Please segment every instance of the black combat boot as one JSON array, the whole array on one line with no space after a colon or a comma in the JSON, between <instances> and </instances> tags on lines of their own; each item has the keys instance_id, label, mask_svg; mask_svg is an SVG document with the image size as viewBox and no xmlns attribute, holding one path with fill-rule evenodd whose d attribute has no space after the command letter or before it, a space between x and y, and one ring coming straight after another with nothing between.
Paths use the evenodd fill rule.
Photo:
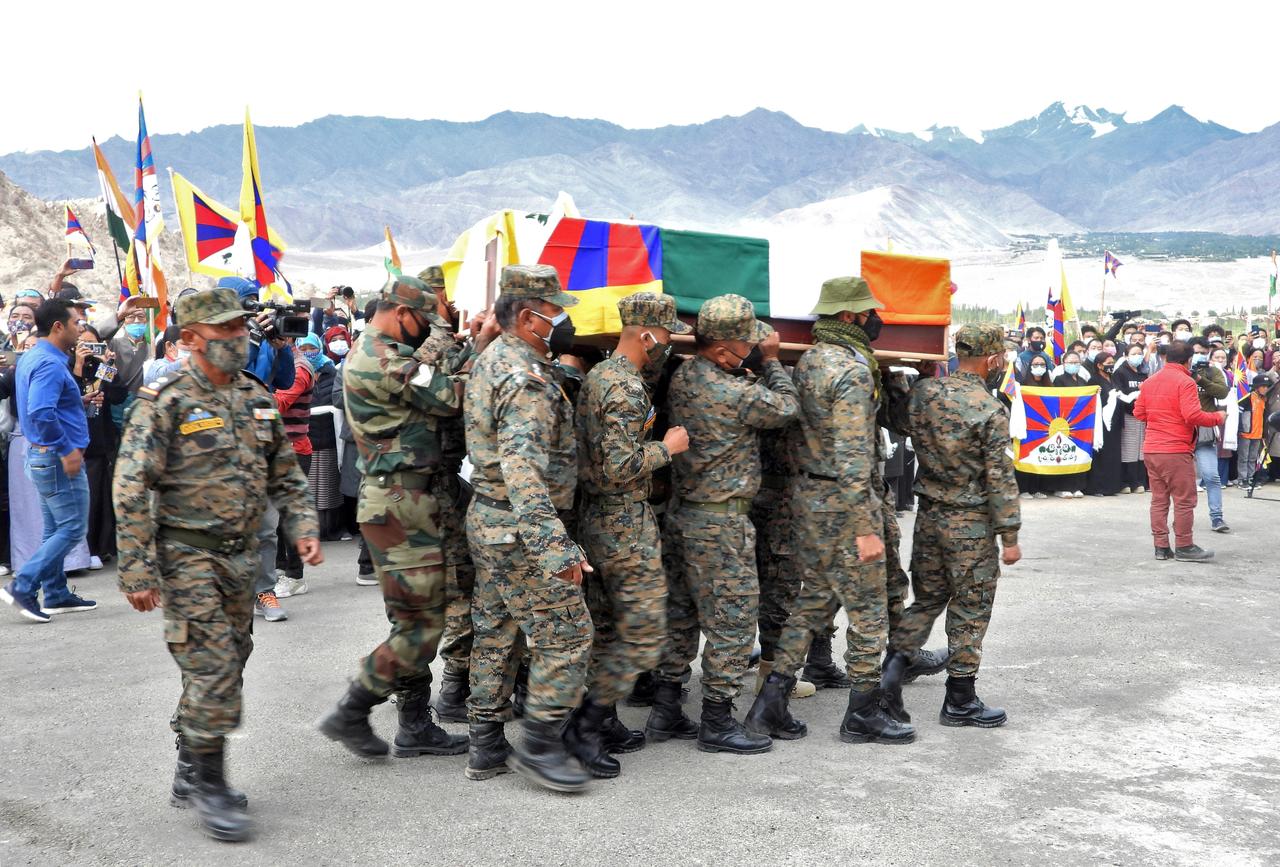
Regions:
<instances>
[{"instance_id":1,"label":"black combat boot","mask_svg":"<svg viewBox=\"0 0 1280 867\"><path fill-rule=\"evenodd\" d=\"M453 672L446 668L438 688L435 709L437 715L442 722L451 722L464 723L468 721L466 701L470 694L469 672Z\"/></svg>"},{"instance_id":2,"label":"black combat boot","mask_svg":"<svg viewBox=\"0 0 1280 867\"><path fill-rule=\"evenodd\" d=\"M698 738L699 726L684 714L681 704L682 686L678 681L670 681L658 679L655 689L653 705L643 733L653 742L663 742L673 738L685 740Z\"/></svg>"},{"instance_id":3,"label":"black combat boot","mask_svg":"<svg viewBox=\"0 0 1280 867\"><path fill-rule=\"evenodd\" d=\"M618 718L616 704L608 706L608 713L605 720L600 729L601 739L606 750L611 753L628 753L638 751L646 745L646 738L643 731L630 729Z\"/></svg>"},{"instance_id":4,"label":"black combat boot","mask_svg":"<svg viewBox=\"0 0 1280 867\"><path fill-rule=\"evenodd\" d=\"M897 722L905 724L910 723L910 715L905 709L902 693L903 678L910 664L911 657L901 651L891 649L886 656L882 666L882 672L880 684L880 691L886 712Z\"/></svg>"},{"instance_id":5,"label":"black combat boot","mask_svg":"<svg viewBox=\"0 0 1280 867\"><path fill-rule=\"evenodd\" d=\"M557 722L541 722L525 719L523 723L523 736L520 748L514 751L508 763L520 774L536 784L557 792L578 792L587 789L591 776L580 762L569 754L561 735L561 724Z\"/></svg>"},{"instance_id":6,"label":"black combat boot","mask_svg":"<svg viewBox=\"0 0 1280 867\"><path fill-rule=\"evenodd\" d=\"M761 754L773 748L770 736L748 732L732 715L732 701L717 701L704 698L701 720L697 741L697 749L707 752L728 752L738 754Z\"/></svg>"},{"instance_id":7,"label":"black combat boot","mask_svg":"<svg viewBox=\"0 0 1280 867\"><path fill-rule=\"evenodd\" d=\"M807 736L807 727L804 722L793 718L788 709L788 700L796 681L795 676L787 676L776 671L769 674L760 693L755 699L744 721L745 727L750 732L779 739L792 740Z\"/></svg>"},{"instance_id":8,"label":"black combat boot","mask_svg":"<svg viewBox=\"0 0 1280 867\"><path fill-rule=\"evenodd\" d=\"M389 751L389 745L374 733L369 722L371 708L386 701L386 697L378 696L352 681L347 692L339 701L335 710L321 720L318 725L319 730L326 736L341 743L358 756L370 758L385 757Z\"/></svg>"},{"instance_id":9,"label":"black combat boot","mask_svg":"<svg viewBox=\"0 0 1280 867\"><path fill-rule=\"evenodd\" d=\"M607 752L601 738L601 728L608 715L608 707L595 703L589 699L584 699L583 704L571 716L564 730L564 741L570 752L577 757L594 777L607 779L617 777L621 769L620 763Z\"/></svg>"},{"instance_id":10,"label":"black combat boot","mask_svg":"<svg viewBox=\"0 0 1280 867\"><path fill-rule=\"evenodd\" d=\"M514 718L523 718L525 714L525 707L528 695L528 687L529 669L527 664L521 662L516 674L511 702Z\"/></svg>"},{"instance_id":11,"label":"black combat boot","mask_svg":"<svg viewBox=\"0 0 1280 867\"><path fill-rule=\"evenodd\" d=\"M416 685L401 696L398 706L399 728L394 739L393 754L397 757L411 757L423 755L458 755L468 750L468 737L463 735L451 735L434 722L430 702L430 685Z\"/></svg>"},{"instance_id":12,"label":"black combat boot","mask_svg":"<svg viewBox=\"0 0 1280 867\"><path fill-rule=\"evenodd\" d=\"M508 762L513 750L505 737L503 722L479 722L469 724L469 748L468 763L464 773L468 779L477 781L489 779L500 774L508 773L511 769Z\"/></svg>"},{"instance_id":13,"label":"black combat boot","mask_svg":"<svg viewBox=\"0 0 1280 867\"><path fill-rule=\"evenodd\" d=\"M625 702L628 706L637 707L651 707L654 702L654 693L657 683L657 676L652 672L643 672L639 676Z\"/></svg>"},{"instance_id":14,"label":"black combat boot","mask_svg":"<svg viewBox=\"0 0 1280 867\"><path fill-rule=\"evenodd\" d=\"M194 784L194 770L191 751L186 747L181 735L176 736L177 752L177 765L171 791L171 805L181 808L187 808L191 790ZM238 807L242 810L247 809L247 795L229 786L227 791Z\"/></svg>"},{"instance_id":15,"label":"black combat boot","mask_svg":"<svg viewBox=\"0 0 1280 867\"><path fill-rule=\"evenodd\" d=\"M984 728L993 728L1003 725L1007 720L1007 715L1003 708L988 708L975 694L975 677L961 677L949 676L946 682L946 697L938 719L942 725L951 727L972 726Z\"/></svg>"},{"instance_id":16,"label":"black combat boot","mask_svg":"<svg viewBox=\"0 0 1280 867\"><path fill-rule=\"evenodd\" d=\"M845 673L834 664L832 657L832 636L823 629L812 638L805 665L802 670L801 677L819 689L830 688L848 689L852 683Z\"/></svg>"},{"instance_id":17,"label":"black combat boot","mask_svg":"<svg viewBox=\"0 0 1280 867\"><path fill-rule=\"evenodd\" d=\"M934 675L944 670L950 658L950 651L932 651L918 648L912 655L903 680L904 684L910 684L920 677Z\"/></svg>"},{"instance_id":18,"label":"black combat boot","mask_svg":"<svg viewBox=\"0 0 1280 867\"><path fill-rule=\"evenodd\" d=\"M224 744L219 744L215 751L203 753L191 752L193 768L189 798L196 811L200 827L206 834L219 841L238 842L249 838L252 828L251 821L242 808L238 805L228 789L224 776Z\"/></svg>"},{"instance_id":19,"label":"black combat boot","mask_svg":"<svg viewBox=\"0 0 1280 867\"><path fill-rule=\"evenodd\" d=\"M915 730L911 725L901 723L891 717L881 706L879 689L872 689L861 692L851 689L846 713L840 728L840 740L849 743L859 743L872 742L892 744L906 744L915 740Z\"/></svg>"}]
</instances>

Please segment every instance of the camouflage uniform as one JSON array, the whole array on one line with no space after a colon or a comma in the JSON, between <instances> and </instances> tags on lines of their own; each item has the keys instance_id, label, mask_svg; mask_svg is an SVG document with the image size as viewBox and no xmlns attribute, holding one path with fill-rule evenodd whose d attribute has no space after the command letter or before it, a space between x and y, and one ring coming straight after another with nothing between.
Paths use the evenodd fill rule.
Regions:
<instances>
[{"instance_id":1,"label":"camouflage uniform","mask_svg":"<svg viewBox=\"0 0 1280 867\"><path fill-rule=\"evenodd\" d=\"M572 507L578 471L572 405L563 387L559 370L549 365L547 357L513 334L504 333L479 356L468 383L465 412L466 440L473 469L471 480L475 492L466 517L467 536L477 573L472 612L474 633L468 711L473 724L508 720L516 670L517 634L523 630L531 651L525 722L563 721L578 704L586 677L592 638L591 619L579 587L555 576L585 558L566 530L564 520ZM563 307L578 303L536 267L508 266L503 272L502 292L520 297L539 297Z\"/></svg>"},{"instance_id":2,"label":"camouflage uniform","mask_svg":"<svg viewBox=\"0 0 1280 867\"><path fill-rule=\"evenodd\" d=\"M982 641L988 625L1000 570L995 535L999 534L1005 546L1016 545L1020 521L1018 491L1009 454L1008 418L999 402L988 392L981 377L960 371L945 378L919 378L909 392L900 387L890 389L891 419L897 431L912 438L919 464L914 490L919 496L911 562L914 601L904 614L902 628L893 638L892 650L909 654L922 646L943 608L947 611L946 629L951 657L946 669L952 677L974 677L979 667ZM974 343L970 355L997 354L1004 352L1003 333L996 327L967 327L956 334L958 350L965 339Z\"/></svg>"},{"instance_id":3,"label":"camouflage uniform","mask_svg":"<svg viewBox=\"0 0 1280 867\"><path fill-rule=\"evenodd\" d=\"M885 549L885 556L887 587L887 620L890 639L901 627L902 617L905 610L909 584L909 576L903 567L900 553L901 532L896 515L896 498L893 488L885 483L878 467L873 471L872 488L883 492L881 503L883 530L881 536Z\"/></svg>"},{"instance_id":4,"label":"camouflage uniform","mask_svg":"<svg viewBox=\"0 0 1280 867\"><path fill-rule=\"evenodd\" d=\"M430 663L435 657L443 628L446 583L438 491L444 466L438 420L459 414L459 402L454 383L435 350L425 344L416 351L369 324L356 341L343 366L345 412L359 453L358 466L363 476L357 506L357 518L377 575L391 629L388 638L363 660L357 683L374 696L383 697L398 689L414 692L431 684ZM413 308L438 329L447 325L433 310L434 296L415 278L397 278L384 289L384 299Z\"/></svg>"},{"instance_id":5,"label":"camouflage uniform","mask_svg":"<svg viewBox=\"0 0 1280 867\"><path fill-rule=\"evenodd\" d=\"M577 408L576 427L579 450L579 472L584 498L579 515L582 541L595 572L589 576L588 601L596 634L592 652L590 697L596 704L611 705L627 694L639 674L657 666L666 634L666 582L658 524L648 500L653 471L670 463L671 457L663 443L648 441L656 416L641 373L625 355L617 353L589 371ZM639 292L618 302L622 325L662 327L678 334L692 330L676 319L674 302L668 297Z\"/></svg>"},{"instance_id":6,"label":"camouflage uniform","mask_svg":"<svg viewBox=\"0 0 1280 867\"><path fill-rule=\"evenodd\" d=\"M752 500L750 518L756 533L755 553L760 589L758 626L762 660L772 661L777 642L801 587L801 576L795 560L796 545L792 497L797 475L796 459L799 431L798 424L789 424L785 428L761 431L759 438L762 470L760 489Z\"/></svg>"},{"instance_id":7,"label":"camouflage uniform","mask_svg":"<svg viewBox=\"0 0 1280 867\"><path fill-rule=\"evenodd\" d=\"M759 586L755 560L755 531L748 516L751 502L759 490L761 470L758 430L784 427L797 413L797 393L785 368L777 361L766 362L760 380L732 375L700 354L683 363L673 376L669 394L671 424L684 426L689 432L690 450L676 457L673 463L678 503L667 521L678 570L669 576L668 625L670 639L659 670L661 680L681 680L697 652L699 626L707 639L703 654L702 692L707 700L730 703L739 695L756 629L759 603ZM707 300L699 314L698 333L708 339L744 339L742 335L720 330L720 322L737 324L748 319L758 329L746 339L757 344L769 331L768 326L755 322L749 301L734 294Z\"/></svg>"},{"instance_id":8,"label":"camouflage uniform","mask_svg":"<svg viewBox=\"0 0 1280 867\"><path fill-rule=\"evenodd\" d=\"M318 525L303 476L271 395L261 383L238 371L227 386L217 386L189 359L174 373L139 388L124 429L114 479L119 555L119 586L125 594L158 588L164 617L164 638L182 674L183 692L170 724L194 753L214 750L241 721L243 668L252 650L252 588L259 559L255 536L268 500L279 505L289 539L319 537ZM234 291L214 289L180 301L181 322L225 322L243 314Z\"/></svg>"}]
</instances>

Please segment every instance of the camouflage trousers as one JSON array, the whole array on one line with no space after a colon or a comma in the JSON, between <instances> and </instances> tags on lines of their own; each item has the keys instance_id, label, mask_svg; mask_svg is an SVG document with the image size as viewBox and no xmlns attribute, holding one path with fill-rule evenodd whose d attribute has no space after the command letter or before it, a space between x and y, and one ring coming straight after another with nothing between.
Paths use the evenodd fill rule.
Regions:
<instances>
[{"instance_id":1,"label":"camouflage trousers","mask_svg":"<svg viewBox=\"0 0 1280 867\"><path fill-rule=\"evenodd\" d=\"M580 537L594 571L586 581L586 597L595 632L590 664L589 693L594 703L612 705L629 693L638 675L657 667L667 632L667 587L657 523L648 502L604 499L589 500L580 513Z\"/></svg>"},{"instance_id":2,"label":"camouflage trousers","mask_svg":"<svg viewBox=\"0 0 1280 867\"><path fill-rule=\"evenodd\" d=\"M792 508L788 492L782 489L762 487L752 502L750 517L756 532L755 556L759 583L759 603L758 626L762 658L771 662L774 658L774 651L792 607L800 592L801 578L794 556Z\"/></svg>"},{"instance_id":3,"label":"camouflage trousers","mask_svg":"<svg viewBox=\"0 0 1280 867\"><path fill-rule=\"evenodd\" d=\"M805 479L800 482L794 499L797 525L801 540L799 558L803 579L801 593L782 633L775 656L775 670L792 672L804 663L812 635L826 628L839 608L844 607L849 621L845 657L846 671L858 692L878 686L881 658L887 644L887 583L885 562L862 564L858 559L855 537L847 512L841 504L839 487L828 481Z\"/></svg>"},{"instance_id":4,"label":"camouflage trousers","mask_svg":"<svg viewBox=\"0 0 1280 867\"><path fill-rule=\"evenodd\" d=\"M757 626L759 590L755 559L755 530L747 515L711 512L683 505L667 516L668 541L672 544L674 570L668 574L668 642L658 671L662 680L682 680L698 651L699 630L704 634L702 691L705 698L720 701L734 701L740 694Z\"/></svg>"},{"instance_id":5,"label":"camouflage trousers","mask_svg":"<svg viewBox=\"0 0 1280 867\"><path fill-rule=\"evenodd\" d=\"M440 505L440 528L446 573L445 595L446 601L444 630L439 649L446 670L456 674L464 674L469 670L473 636L471 613L475 576L464 525L465 513L459 506L459 479L455 473L441 473L433 478L432 491Z\"/></svg>"},{"instance_id":6,"label":"camouflage trousers","mask_svg":"<svg viewBox=\"0 0 1280 867\"><path fill-rule=\"evenodd\" d=\"M358 682L379 697L432 682L429 665L435 658L443 629L445 601L445 572L440 533L440 509L424 475L400 476L402 483L380 488L366 479L361 488L356 515L377 576L391 628L388 638L363 660Z\"/></svg>"},{"instance_id":7,"label":"camouflage trousers","mask_svg":"<svg viewBox=\"0 0 1280 867\"><path fill-rule=\"evenodd\" d=\"M523 633L530 654L526 718L538 722L563 722L580 703L587 676L593 636L591 617L580 587L543 573L527 559L517 533L516 521L512 513L472 500L466 519L467 536L476 570L472 615L474 634L470 673L469 719L473 722L504 722L512 717L510 702L521 651L518 637Z\"/></svg>"},{"instance_id":8,"label":"camouflage trousers","mask_svg":"<svg viewBox=\"0 0 1280 867\"><path fill-rule=\"evenodd\" d=\"M901 629L909 584L909 577L902 564L900 551L901 541L901 532L896 516L896 504L893 490L888 488L883 506L883 530L882 539L885 549L885 561L887 577L887 612L890 641Z\"/></svg>"},{"instance_id":9,"label":"camouflage trousers","mask_svg":"<svg viewBox=\"0 0 1280 867\"><path fill-rule=\"evenodd\" d=\"M979 668L983 638L989 625L999 572L997 545L986 514L951 510L928 506L923 499L915 520L911 566L914 600L903 616L902 627L892 640L893 648L909 654L924 645L937 618L946 609L945 626L951 658L947 666L948 674L960 677L975 676Z\"/></svg>"},{"instance_id":10,"label":"camouflage trousers","mask_svg":"<svg viewBox=\"0 0 1280 867\"><path fill-rule=\"evenodd\" d=\"M156 549L161 577L160 593L164 617L164 636L170 653L181 671L183 691L170 723L172 729L183 736L184 742L197 753L215 749L224 737L239 725L242 712L243 669L252 651L253 602L252 589L258 565L258 549L255 543L245 552L230 556L165 540L157 540Z\"/></svg>"}]
</instances>

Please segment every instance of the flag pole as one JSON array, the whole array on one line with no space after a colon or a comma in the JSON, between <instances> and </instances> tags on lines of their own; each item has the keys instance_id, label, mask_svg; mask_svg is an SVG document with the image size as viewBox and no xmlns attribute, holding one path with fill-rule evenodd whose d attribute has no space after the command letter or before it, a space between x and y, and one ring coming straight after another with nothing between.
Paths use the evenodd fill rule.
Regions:
<instances>
[{"instance_id":1,"label":"flag pole","mask_svg":"<svg viewBox=\"0 0 1280 867\"><path fill-rule=\"evenodd\" d=\"M193 274L191 268L191 264L186 252L187 248L185 236L182 228L181 211L173 181L174 171L170 165L166 167L170 182L171 193L174 199L175 210L178 215L178 234L182 240L183 248L183 258L186 265L186 271L188 279L187 283L188 287L193 286Z\"/></svg>"}]
</instances>

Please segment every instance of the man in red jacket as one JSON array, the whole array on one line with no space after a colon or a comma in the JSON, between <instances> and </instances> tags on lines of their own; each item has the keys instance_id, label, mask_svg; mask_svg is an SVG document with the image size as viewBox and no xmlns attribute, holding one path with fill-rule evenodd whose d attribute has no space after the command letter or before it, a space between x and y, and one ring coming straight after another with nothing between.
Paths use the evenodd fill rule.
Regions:
<instances>
[{"instance_id":1,"label":"man in red jacket","mask_svg":"<svg viewBox=\"0 0 1280 867\"><path fill-rule=\"evenodd\" d=\"M1165 366L1143 384L1134 408L1134 416L1147 424L1144 446L1144 460L1149 475L1151 496L1150 514L1155 546L1155 556L1157 560L1205 561L1213 558L1213 552L1194 545L1192 531L1197 496L1194 457L1197 427L1210 427L1223 423L1225 412L1209 413L1201 409L1197 389L1187 365L1192 356L1191 345L1183 341L1176 341L1168 345ZM1176 549L1170 549L1168 516L1171 497L1173 502Z\"/></svg>"}]
</instances>

